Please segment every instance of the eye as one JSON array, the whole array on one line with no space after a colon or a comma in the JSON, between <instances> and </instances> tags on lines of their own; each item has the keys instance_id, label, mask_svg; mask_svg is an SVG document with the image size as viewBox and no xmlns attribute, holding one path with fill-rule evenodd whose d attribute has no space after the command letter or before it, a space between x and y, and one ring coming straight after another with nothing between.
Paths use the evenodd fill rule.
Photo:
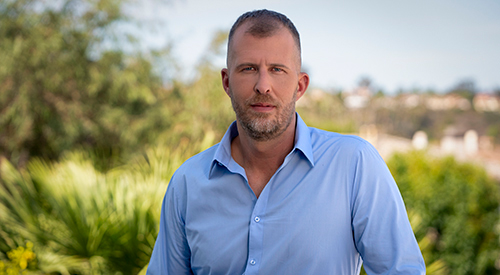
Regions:
<instances>
[{"instance_id":1,"label":"eye","mask_svg":"<svg viewBox=\"0 0 500 275\"><path fill-rule=\"evenodd\" d=\"M273 72L284 72L284 70L282 68L274 67L272 69Z\"/></svg>"},{"instance_id":2,"label":"eye","mask_svg":"<svg viewBox=\"0 0 500 275\"><path fill-rule=\"evenodd\" d=\"M255 70L254 69L254 67L245 67L241 69L243 70L241 71L247 72Z\"/></svg>"}]
</instances>

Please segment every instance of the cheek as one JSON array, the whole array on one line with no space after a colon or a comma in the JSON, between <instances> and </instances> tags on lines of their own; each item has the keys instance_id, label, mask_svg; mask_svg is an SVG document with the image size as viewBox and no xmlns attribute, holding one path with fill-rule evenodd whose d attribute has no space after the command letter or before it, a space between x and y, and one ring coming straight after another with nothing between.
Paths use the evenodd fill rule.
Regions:
<instances>
[{"instance_id":1,"label":"cheek","mask_svg":"<svg viewBox=\"0 0 500 275\"><path fill-rule=\"evenodd\" d=\"M276 75L268 78L272 87L273 93L274 95L283 99L283 101L290 101L293 97L297 90L298 86L298 78L288 75ZM250 75L234 75L229 81L230 96L232 97L235 96L241 98L245 98L253 95L255 86L258 81L258 77Z\"/></svg>"},{"instance_id":2,"label":"cheek","mask_svg":"<svg viewBox=\"0 0 500 275\"><path fill-rule=\"evenodd\" d=\"M282 93L284 97L293 97L293 95L297 92L298 86L298 82L296 79L288 78L283 78L276 81L276 88Z\"/></svg>"},{"instance_id":3,"label":"cheek","mask_svg":"<svg viewBox=\"0 0 500 275\"><path fill-rule=\"evenodd\" d=\"M236 93L240 94L251 93L253 90L254 85L255 87L255 82L253 81L251 77L235 77L229 80L229 87L232 92L232 93Z\"/></svg>"}]
</instances>

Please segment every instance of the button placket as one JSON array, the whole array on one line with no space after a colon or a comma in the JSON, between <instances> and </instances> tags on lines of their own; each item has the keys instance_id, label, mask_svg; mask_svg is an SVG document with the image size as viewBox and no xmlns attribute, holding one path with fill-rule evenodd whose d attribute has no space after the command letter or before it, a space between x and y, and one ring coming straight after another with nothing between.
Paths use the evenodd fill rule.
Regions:
<instances>
[{"instance_id":1,"label":"button placket","mask_svg":"<svg viewBox=\"0 0 500 275\"><path fill-rule=\"evenodd\" d=\"M285 164L289 161L288 155L285 161L271 178L257 200L251 215L250 217L249 230L248 255L248 259L245 274L249 275L254 274L258 274L259 269L262 263L262 255L264 236L264 226L266 218L266 214L267 206L270 194L271 187L277 174L281 171Z\"/></svg>"},{"instance_id":2,"label":"button placket","mask_svg":"<svg viewBox=\"0 0 500 275\"><path fill-rule=\"evenodd\" d=\"M249 238L248 255L247 266L245 272L248 275L253 274L257 274L260 267L262 254L263 244L264 219L262 218L265 216L269 194L269 190L265 188L258 199L249 220Z\"/></svg>"},{"instance_id":3,"label":"button placket","mask_svg":"<svg viewBox=\"0 0 500 275\"><path fill-rule=\"evenodd\" d=\"M245 274L257 274L258 268L257 262L259 258L262 254L263 228L263 223L262 225L260 216L254 214L250 220L249 241L248 260L247 264L248 264ZM256 208L254 209L254 213L259 213L259 208L256 204Z\"/></svg>"}]
</instances>

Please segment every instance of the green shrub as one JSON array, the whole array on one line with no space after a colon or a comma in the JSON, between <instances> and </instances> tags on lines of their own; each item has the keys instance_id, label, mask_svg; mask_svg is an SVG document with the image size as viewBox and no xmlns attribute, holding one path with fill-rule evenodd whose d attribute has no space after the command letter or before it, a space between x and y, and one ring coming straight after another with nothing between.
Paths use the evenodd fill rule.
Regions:
<instances>
[{"instance_id":1,"label":"green shrub","mask_svg":"<svg viewBox=\"0 0 500 275\"><path fill-rule=\"evenodd\" d=\"M129 164L114 169L106 173L101 173L95 169L89 156L84 153L78 152L65 155L59 163L49 163L35 159L30 162L26 170L17 170L4 158L0 165L0 252L5 253L16 248L28 240L35 244L39 270L47 273L54 272L62 274L123 274L136 274L148 263L158 230L161 202L172 173L192 151L200 151L200 146L191 144L172 151L164 148L146 150L145 157L132 159Z\"/></svg>"},{"instance_id":2,"label":"green shrub","mask_svg":"<svg viewBox=\"0 0 500 275\"><path fill-rule=\"evenodd\" d=\"M427 264L439 261L443 263L449 274L499 274L494 263L499 260L500 251L499 238L499 192L498 183L489 177L483 169L470 163L460 163L450 157L438 159L428 157L422 152L403 153L396 154L388 161L388 165L400 189L412 221L412 225Z\"/></svg>"}]
</instances>

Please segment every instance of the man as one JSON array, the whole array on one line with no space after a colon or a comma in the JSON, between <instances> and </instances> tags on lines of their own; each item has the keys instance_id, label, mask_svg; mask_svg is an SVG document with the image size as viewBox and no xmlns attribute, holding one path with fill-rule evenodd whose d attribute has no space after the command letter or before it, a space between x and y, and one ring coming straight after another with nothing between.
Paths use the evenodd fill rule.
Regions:
<instances>
[{"instance_id":1,"label":"man","mask_svg":"<svg viewBox=\"0 0 500 275\"><path fill-rule=\"evenodd\" d=\"M220 143L189 159L176 171L168 187L163 203L159 233L147 274L359 274L362 261L368 274L425 274L425 265L408 220L404 205L397 187L383 160L369 143L355 136L346 136L307 127L295 111L295 103L305 92L309 83L308 75L302 72L299 34L290 20L281 14L263 9L244 14L234 24L229 35L227 59L227 67L221 71L223 87L230 98L237 119L229 128Z\"/></svg>"}]
</instances>

